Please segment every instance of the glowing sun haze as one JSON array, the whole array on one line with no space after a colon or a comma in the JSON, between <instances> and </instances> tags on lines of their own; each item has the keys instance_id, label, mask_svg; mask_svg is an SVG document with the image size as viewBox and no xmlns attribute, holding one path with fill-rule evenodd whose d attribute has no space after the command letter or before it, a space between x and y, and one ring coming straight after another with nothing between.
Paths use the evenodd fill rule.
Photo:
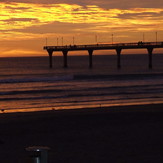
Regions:
<instances>
[{"instance_id":1,"label":"glowing sun haze","mask_svg":"<svg viewBox=\"0 0 163 163\"><path fill-rule=\"evenodd\" d=\"M87 44L96 43L96 41L103 43L111 43L112 33L114 36L114 42L136 42L144 39L144 41L155 41L156 33L157 32L157 41L163 41L163 4L162 0L156 0L154 1L150 0L143 2L140 0L109 0L111 1L105 0L98 1L80 0L79 1L71 0L67 1L63 0L58 1L54 0L49 1L45 0L27 0L3 1L0 1L0 35L1 33L0 42L0 56L9 56L46 55L42 48L45 44L52 45L72 44L74 39L75 44Z\"/></svg>"}]
</instances>

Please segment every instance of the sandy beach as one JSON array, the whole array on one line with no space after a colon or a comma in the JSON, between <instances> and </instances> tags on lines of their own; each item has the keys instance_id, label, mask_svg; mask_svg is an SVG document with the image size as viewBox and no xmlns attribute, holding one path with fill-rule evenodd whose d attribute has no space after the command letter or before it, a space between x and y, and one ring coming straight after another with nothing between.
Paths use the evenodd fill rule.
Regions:
<instances>
[{"instance_id":1,"label":"sandy beach","mask_svg":"<svg viewBox=\"0 0 163 163\"><path fill-rule=\"evenodd\" d=\"M51 163L78 163L102 163L106 162L115 163L115 162L122 163L161 163L163 159L163 152L161 149L163 145L163 104L155 104L151 105L146 105L128 106L104 108L81 109L77 110L58 110L39 112L0 114L0 150L1 152L0 163L21 163L27 162L28 154L25 149L26 147L33 146L46 146L50 148L48 154L49 158L48 162Z\"/></svg>"}]
</instances>

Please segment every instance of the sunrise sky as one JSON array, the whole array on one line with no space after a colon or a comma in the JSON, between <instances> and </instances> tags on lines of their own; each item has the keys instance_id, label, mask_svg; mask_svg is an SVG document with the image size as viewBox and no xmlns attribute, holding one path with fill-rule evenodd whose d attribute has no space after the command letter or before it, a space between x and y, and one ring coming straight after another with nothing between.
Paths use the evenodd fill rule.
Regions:
<instances>
[{"instance_id":1,"label":"sunrise sky","mask_svg":"<svg viewBox=\"0 0 163 163\"><path fill-rule=\"evenodd\" d=\"M163 41L163 0L96 0L24 0L0 0L0 56L28 56L35 55L33 56L46 55L46 51L43 51L43 45L68 45L73 44L73 37L75 44L93 44L97 42L100 43L112 43L112 33L114 42L130 42L147 41L156 41L156 31L157 33L157 41Z\"/></svg>"}]
</instances>

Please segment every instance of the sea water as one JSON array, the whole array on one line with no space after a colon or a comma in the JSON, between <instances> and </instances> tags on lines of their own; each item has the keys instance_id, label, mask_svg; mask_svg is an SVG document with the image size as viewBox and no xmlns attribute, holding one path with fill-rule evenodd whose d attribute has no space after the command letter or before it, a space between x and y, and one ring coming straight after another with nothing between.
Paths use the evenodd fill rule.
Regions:
<instances>
[{"instance_id":1,"label":"sea water","mask_svg":"<svg viewBox=\"0 0 163 163\"><path fill-rule=\"evenodd\" d=\"M53 68L49 69L49 61L48 56L42 57L26 57L4 58L0 58L0 113L27 111L55 110L60 109L72 109L83 108L104 107L113 106L146 104L161 103L163 100L163 54L153 54L153 69L148 69L148 54L143 54L135 55L131 55L123 55L121 58L121 69L117 69L117 60L116 55L97 55L93 56L93 68L89 70L89 60L88 56L68 56L68 68L63 68L63 56L53 56Z\"/></svg>"}]
</instances>

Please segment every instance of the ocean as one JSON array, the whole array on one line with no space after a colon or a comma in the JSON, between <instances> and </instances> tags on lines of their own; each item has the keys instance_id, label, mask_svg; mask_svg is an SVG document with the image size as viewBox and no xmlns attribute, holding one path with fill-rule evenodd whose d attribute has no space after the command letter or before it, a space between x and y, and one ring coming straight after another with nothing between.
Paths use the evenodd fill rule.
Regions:
<instances>
[{"instance_id":1,"label":"ocean","mask_svg":"<svg viewBox=\"0 0 163 163\"><path fill-rule=\"evenodd\" d=\"M93 55L93 68L89 70L89 63L88 56L74 56L72 55L68 56L68 68L63 68L63 57L53 55L53 68L49 69L49 60L48 55L44 57L22 57L0 58L0 113L37 111L65 109L80 109L98 107L120 106L125 105L133 105L146 104L163 103L163 54L153 54L153 69L148 69L148 54L126 54L121 56L121 64L122 68L118 70L117 65L116 55Z\"/></svg>"}]
</instances>

